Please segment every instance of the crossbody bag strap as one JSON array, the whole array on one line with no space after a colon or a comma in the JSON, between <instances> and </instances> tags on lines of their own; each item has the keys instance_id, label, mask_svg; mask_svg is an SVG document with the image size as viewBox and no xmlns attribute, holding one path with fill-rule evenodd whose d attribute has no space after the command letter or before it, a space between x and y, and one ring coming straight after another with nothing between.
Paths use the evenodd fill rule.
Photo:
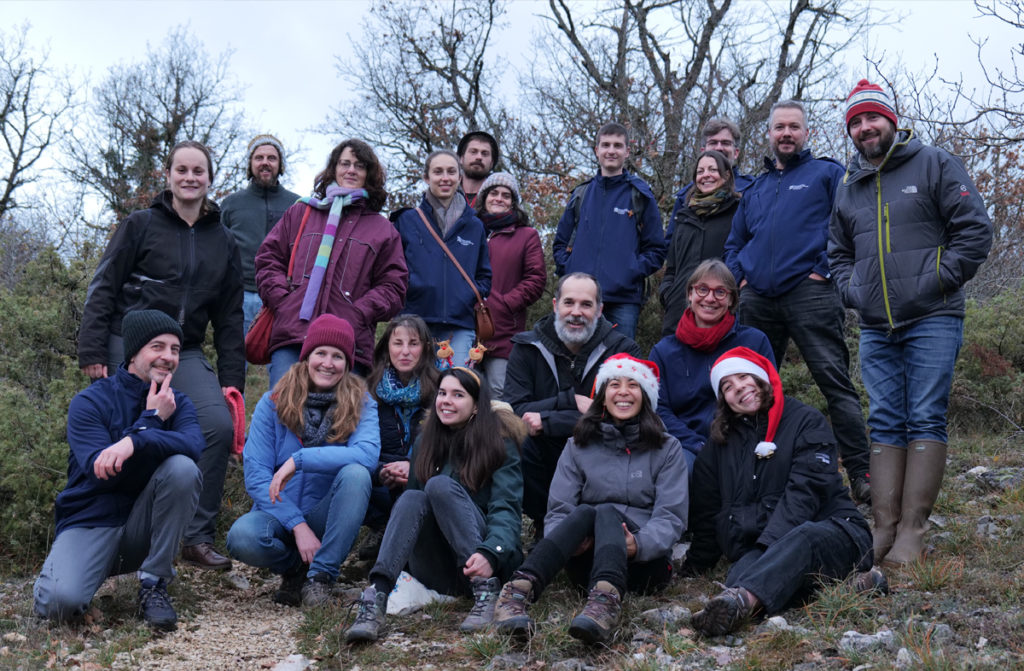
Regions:
<instances>
[{"instance_id":1,"label":"crossbody bag strap","mask_svg":"<svg viewBox=\"0 0 1024 671\"><path fill-rule=\"evenodd\" d=\"M302 236L310 214L313 208L307 203L307 207L302 218L298 232L293 243L287 273L286 280L290 286L291 285L297 246Z\"/></svg>"},{"instance_id":2,"label":"crossbody bag strap","mask_svg":"<svg viewBox=\"0 0 1024 671\"><path fill-rule=\"evenodd\" d=\"M451 260L462 276L472 289L476 297L478 303L484 302L475 284L462 267L450 250L430 224L425 215L419 207L415 209L429 232Z\"/></svg>"}]
</instances>

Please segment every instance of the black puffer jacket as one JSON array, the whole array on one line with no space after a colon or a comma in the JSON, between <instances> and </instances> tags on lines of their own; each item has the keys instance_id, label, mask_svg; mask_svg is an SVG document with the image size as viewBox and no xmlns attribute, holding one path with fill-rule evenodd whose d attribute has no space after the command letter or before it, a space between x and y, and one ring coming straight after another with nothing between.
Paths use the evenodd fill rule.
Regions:
<instances>
[{"instance_id":1,"label":"black puffer jacket","mask_svg":"<svg viewBox=\"0 0 1024 671\"><path fill-rule=\"evenodd\" d=\"M771 458L758 459L753 450L765 436L768 419L763 415L754 418L744 418L733 427L725 444L711 443L698 454L691 486L690 528L693 532L693 541L687 556L687 565L698 571L714 566L721 553L733 562L757 546L768 547L803 522L842 517L868 530L867 523L852 501L839 473L835 439L823 415L793 398L785 397L783 414L774 441L778 448Z\"/></svg>"},{"instance_id":2,"label":"black puffer jacket","mask_svg":"<svg viewBox=\"0 0 1024 671\"><path fill-rule=\"evenodd\" d=\"M665 312L662 331L663 336L674 334L680 318L688 304L686 285L693 272L702 261L711 258L723 258L725 243L731 229L732 219L739 205L739 195L728 198L719 211L706 217L701 217L688 206L677 209L674 223L675 229L668 252L664 276L659 288L659 297Z\"/></svg>"},{"instance_id":3,"label":"black puffer jacket","mask_svg":"<svg viewBox=\"0 0 1024 671\"><path fill-rule=\"evenodd\" d=\"M964 316L965 301L961 287L973 277L988 254L992 241L992 226L983 201L959 159L944 150L922 144L910 131L900 131L885 160L877 168L855 155L838 190L830 226L828 250L830 268L845 305L859 312L862 327L896 329L926 317L945 315Z\"/></svg>"},{"instance_id":4,"label":"black puffer jacket","mask_svg":"<svg viewBox=\"0 0 1024 671\"><path fill-rule=\"evenodd\" d=\"M590 396L600 363L610 356L624 352L636 357L642 356L638 345L611 325L603 316L598 317L598 324L593 335L576 354L572 354L556 336L553 313L537 321L532 330L515 335L512 339L513 347L507 368L504 395L504 400L511 404L516 414L520 416L527 412L538 412L542 418L543 429L541 434L530 438L540 448L561 451L580 417L575 398L576 394Z\"/></svg>"},{"instance_id":5,"label":"black puffer jacket","mask_svg":"<svg viewBox=\"0 0 1024 671\"><path fill-rule=\"evenodd\" d=\"M150 208L133 212L119 225L104 254L88 289L79 336L79 364L83 367L108 361L108 334L121 334L121 319L129 310L158 309L175 318L182 327L184 337L183 348L200 347L204 341L208 324L213 325L220 385L244 389L244 359L242 302L243 294L239 253L233 235L220 223L218 206L208 201L208 211L191 227L173 210L170 190L155 198Z\"/></svg>"}]
</instances>

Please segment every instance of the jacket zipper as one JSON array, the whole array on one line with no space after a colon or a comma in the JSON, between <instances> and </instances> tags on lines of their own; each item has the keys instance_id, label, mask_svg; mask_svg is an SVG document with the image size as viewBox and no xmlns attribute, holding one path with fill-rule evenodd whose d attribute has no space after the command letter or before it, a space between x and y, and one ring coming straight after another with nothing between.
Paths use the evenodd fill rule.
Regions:
<instances>
[{"instance_id":1,"label":"jacket zipper","mask_svg":"<svg viewBox=\"0 0 1024 671\"><path fill-rule=\"evenodd\" d=\"M894 324L891 309L886 278L884 257L887 249L891 251L889 244L889 228L888 207L886 203L883 210L880 173L876 171L877 230L879 262L884 306L891 333L894 329ZM885 220L883 224L883 213Z\"/></svg>"},{"instance_id":2,"label":"jacket zipper","mask_svg":"<svg viewBox=\"0 0 1024 671\"><path fill-rule=\"evenodd\" d=\"M195 265L195 227L190 225L187 242L187 263L184 275L184 290L178 320L179 324L184 326L185 322L186 308L188 303L193 277Z\"/></svg>"}]
</instances>

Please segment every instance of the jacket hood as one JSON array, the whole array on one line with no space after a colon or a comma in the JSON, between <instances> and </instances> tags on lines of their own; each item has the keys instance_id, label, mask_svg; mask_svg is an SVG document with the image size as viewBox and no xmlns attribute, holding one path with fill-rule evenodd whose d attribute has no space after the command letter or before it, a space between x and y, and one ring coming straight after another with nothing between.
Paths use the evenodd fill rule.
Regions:
<instances>
[{"instance_id":1,"label":"jacket hood","mask_svg":"<svg viewBox=\"0 0 1024 671\"><path fill-rule=\"evenodd\" d=\"M844 183L852 183L871 176L879 172L897 167L913 158L921 149L923 145L911 129L898 129L894 141L882 163L876 166L867 161L858 151L851 159L844 177Z\"/></svg>"}]
</instances>

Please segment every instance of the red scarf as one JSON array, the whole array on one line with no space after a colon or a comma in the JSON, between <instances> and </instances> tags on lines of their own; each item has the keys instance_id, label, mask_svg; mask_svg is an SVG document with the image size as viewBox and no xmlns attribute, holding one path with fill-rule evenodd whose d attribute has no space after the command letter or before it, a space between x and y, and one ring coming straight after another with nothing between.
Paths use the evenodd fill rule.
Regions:
<instances>
[{"instance_id":1,"label":"red scarf","mask_svg":"<svg viewBox=\"0 0 1024 671\"><path fill-rule=\"evenodd\" d=\"M676 338L683 343L701 352L711 352L716 348L723 337L728 333L735 323L735 317L731 312L727 311L724 317L714 326L707 328L701 328L696 323L694 314L691 308L687 307L677 326L675 334Z\"/></svg>"}]
</instances>

